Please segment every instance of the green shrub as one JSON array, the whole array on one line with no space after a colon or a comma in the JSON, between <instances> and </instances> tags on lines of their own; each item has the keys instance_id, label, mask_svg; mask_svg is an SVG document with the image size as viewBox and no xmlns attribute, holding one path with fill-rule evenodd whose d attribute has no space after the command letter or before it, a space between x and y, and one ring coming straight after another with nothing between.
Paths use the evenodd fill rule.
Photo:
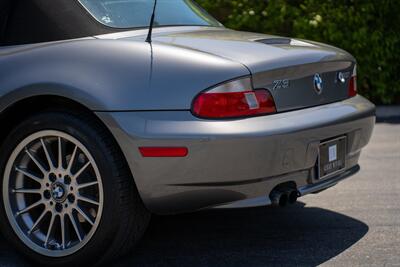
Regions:
<instances>
[{"instance_id":1,"label":"green shrub","mask_svg":"<svg viewBox=\"0 0 400 267\"><path fill-rule=\"evenodd\" d=\"M314 40L334 45L350 52L357 58L358 64L359 91L376 103L393 104L400 104L400 1L396 0L232 0L197 0L201 5L220 20L226 26L234 29L274 34Z\"/></svg>"}]
</instances>

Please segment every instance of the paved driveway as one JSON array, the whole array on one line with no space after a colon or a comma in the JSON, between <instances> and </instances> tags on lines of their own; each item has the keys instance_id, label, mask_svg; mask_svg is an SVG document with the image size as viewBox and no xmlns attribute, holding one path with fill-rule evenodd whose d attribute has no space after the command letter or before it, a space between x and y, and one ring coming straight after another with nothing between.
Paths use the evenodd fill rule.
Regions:
<instances>
[{"instance_id":1,"label":"paved driveway","mask_svg":"<svg viewBox=\"0 0 400 267\"><path fill-rule=\"evenodd\" d=\"M372 142L364 152L361 160L362 170L358 175L319 195L313 195L302 198L298 204L285 209L265 208L238 210L209 211L184 215L154 218L144 240L132 255L116 264L117 267L140 266L210 266L214 267L233 266L304 265L310 266L322 264L336 266L354 266L361 265L384 266L400 266L400 123L379 123L375 131ZM14 250L8 246L0 235L0 266L17 267L30 265L18 257Z\"/></svg>"}]
</instances>

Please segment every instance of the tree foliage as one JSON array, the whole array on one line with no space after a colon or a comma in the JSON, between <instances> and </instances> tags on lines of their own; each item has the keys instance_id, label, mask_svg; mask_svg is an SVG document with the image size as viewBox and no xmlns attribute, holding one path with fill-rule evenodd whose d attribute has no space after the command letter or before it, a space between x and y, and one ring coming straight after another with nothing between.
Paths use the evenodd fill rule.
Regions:
<instances>
[{"instance_id":1,"label":"tree foliage","mask_svg":"<svg viewBox=\"0 0 400 267\"><path fill-rule=\"evenodd\" d=\"M197 0L201 5L220 20L226 26L234 29L274 34L313 40L330 44L346 50L351 53L358 59L359 92L377 103L391 104L396 103L400 105L400 1L396 0L232 0Z\"/></svg>"}]
</instances>

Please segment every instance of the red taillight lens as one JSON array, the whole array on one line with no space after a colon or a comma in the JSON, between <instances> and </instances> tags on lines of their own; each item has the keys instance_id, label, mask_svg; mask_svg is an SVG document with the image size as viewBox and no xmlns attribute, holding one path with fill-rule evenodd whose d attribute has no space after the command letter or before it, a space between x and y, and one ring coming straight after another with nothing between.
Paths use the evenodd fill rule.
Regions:
<instances>
[{"instance_id":1,"label":"red taillight lens","mask_svg":"<svg viewBox=\"0 0 400 267\"><path fill-rule=\"evenodd\" d=\"M357 95L358 94L357 89L357 76L352 76L349 82L348 95L349 97L353 97Z\"/></svg>"},{"instance_id":2,"label":"red taillight lens","mask_svg":"<svg viewBox=\"0 0 400 267\"><path fill-rule=\"evenodd\" d=\"M184 147L140 147L139 150L142 156L145 157L186 157L188 154L188 149Z\"/></svg>"},{"instance_id":3,"label":"red taillight lens","mask_svg":"<svg viewBox=\"0 0 400 267\"><path fill-rule=\"evenodd\" d=\"M230 118L254 116L276 113L276 109L274 101L269 91L262 89L260 90L251 90L240 92L220 92L216 93L208 92L198 95L193 104L193 113L197 116L204 118L214 119L223 118Z\"/></svg>"}]
</instances>

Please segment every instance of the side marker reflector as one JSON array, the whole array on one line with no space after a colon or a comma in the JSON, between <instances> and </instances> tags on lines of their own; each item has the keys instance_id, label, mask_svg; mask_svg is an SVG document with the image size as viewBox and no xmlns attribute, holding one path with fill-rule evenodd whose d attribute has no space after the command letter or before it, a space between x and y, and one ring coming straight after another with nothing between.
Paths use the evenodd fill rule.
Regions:
<instances>
[{"instance_id":1,"label":"side marker reflector","mask_svg":"<svg viewBox=\"0 0 400 267\"><path fill-rule=\"evenodd\" d=\"M188 154L188 149L185 147L140 147L139 150L142 156L145 157L186 157Z\"/></svg>"}]
</instances>

